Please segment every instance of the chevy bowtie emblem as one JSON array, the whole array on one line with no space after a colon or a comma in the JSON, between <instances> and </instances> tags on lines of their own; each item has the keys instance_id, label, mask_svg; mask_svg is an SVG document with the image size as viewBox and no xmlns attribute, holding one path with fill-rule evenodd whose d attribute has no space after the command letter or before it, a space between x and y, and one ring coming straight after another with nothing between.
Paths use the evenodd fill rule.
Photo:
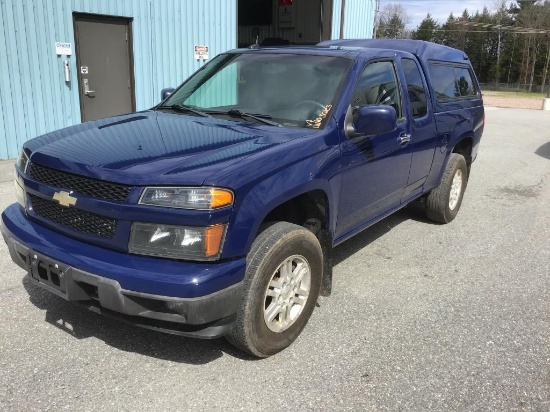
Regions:
<instances>
[{"instance_id":1,"label":"chevy bowtie emblem","mask_svg":"<svg viewBox=\"0 0 550 412\"><path fill-rule=\"evenodd\" d=\"M60 191L55 193L54 192L53 199L58 201L61 206L69 207L70 206L75 206L76 202L77 202L77 198L70 195L70 193L64 191Z\"/></svg>"}]
</instances>

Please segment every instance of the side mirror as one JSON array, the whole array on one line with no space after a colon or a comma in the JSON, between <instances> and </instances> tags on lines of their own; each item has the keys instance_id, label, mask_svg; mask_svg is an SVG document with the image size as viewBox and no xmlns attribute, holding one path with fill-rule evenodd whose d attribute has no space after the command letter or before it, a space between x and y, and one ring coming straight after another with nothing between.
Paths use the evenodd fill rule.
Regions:
<instances>
[{"instance_id":1,"label":"side mirror","mask_svg":"<svg viewBox=\"0 0 550 412\"><path fill-rule=\"evenodd\" d=\"M384 105L365 105L358 108L353 116L353 121L348 125L352 126L353 130L346 130L346 134L350 137L361 135L374 135L387 133L396 129L397 125L397 115L395 110L392 106Z\"/></svg>"},{"instance_id":2,"label":"side mirror","mask_svg":"<svg viewBox=\"0 0 550 412\"><path fill-rule=\"evenodd\" d=\"M161 101L163 101L172 94L175 90L174 88L165 88L161 90Z\"/></svg>"}]
</instances>

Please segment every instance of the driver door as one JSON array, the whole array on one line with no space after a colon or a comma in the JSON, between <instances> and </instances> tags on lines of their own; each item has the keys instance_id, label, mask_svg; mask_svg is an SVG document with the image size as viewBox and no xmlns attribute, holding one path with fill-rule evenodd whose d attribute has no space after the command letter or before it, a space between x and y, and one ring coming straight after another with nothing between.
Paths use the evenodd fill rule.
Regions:
<instances>
[{"instance_id":1,"label":"driver door","mask_svg":"<svg viewBox=\"0 0 550 412\"><path fill-rule=\"evenodd\" d=\"M344 140L341 144L342 162L341 191L335 240L348 237L370 221L400 205L400 200L407 183L411 164L412 154L411 146L408 142L409 136L409 123L403 114L402 91L398 78L393 59L370 62L366 65L357 83L350 105L354 108L364 105L390 105L396 109L398 121L396 130L380 135L363 135Z\"/></svg>"}]
</instances>

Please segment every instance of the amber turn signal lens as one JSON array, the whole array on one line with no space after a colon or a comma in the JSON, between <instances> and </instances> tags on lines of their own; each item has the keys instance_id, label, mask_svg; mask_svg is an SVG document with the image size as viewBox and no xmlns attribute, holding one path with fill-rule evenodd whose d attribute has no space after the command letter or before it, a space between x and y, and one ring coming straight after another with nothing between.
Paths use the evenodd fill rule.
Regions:
<instances>
[{"instance_id":1,"label":"amber turn signal lens","mask_svg":"<svg viewBox=\"0 0 550 412\"><path fill-rule=\"evenodd\" d=\"M222 207L230 205L233 203L233 195L230 191L222 189L215 188L211 190L211 208L213 209Z\"/></svg>"},{"instance_id":2,"label":"amber turn signal lens","mask_svg":"<svg viewBox=\"0 0 550 412\"><path fill-rule=\"evenodd\" d=\"M208 227L205 232L205 256L208 257L215 256L219 253L224 235L225 229L225 225L221 224Z\"/></svg>"}]
</instances>

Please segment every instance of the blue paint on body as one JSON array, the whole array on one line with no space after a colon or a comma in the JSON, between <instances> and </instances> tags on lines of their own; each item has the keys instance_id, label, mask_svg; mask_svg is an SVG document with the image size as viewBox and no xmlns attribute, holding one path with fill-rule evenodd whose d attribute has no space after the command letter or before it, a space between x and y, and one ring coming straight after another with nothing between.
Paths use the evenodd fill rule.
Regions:
<instances>
[{"instance_id":1,"label":"blue paint on body","mask_svg":"<svg viewBox=\"0 0 550 412\"><path fill-rule=\"evenodd\" d=\"M323 192L328 200L328 230L332 233L334 246L438 186L452 149L465 138L471 140L473 161L483 130L483 104L480 95L458 101L443 103L437 101L426 66L435 56L468 65L462 52L421 42L369 41L336 41L323 43L322 47L234 51L229 53L285 54L333 56L351 61L349 71L324 128L280 127L221 117L201 117L174 111L152 110L81 124L50 133L27 142L24 147L32 163L95 179L131 185L132 189L126 201L121 203L78 195L80 209L118 220L117 232L112 239L103 239L45 221L30 208L25 213L19 204L9 207L2 216L4 237L21 243L51 258L118 281L127 289L170 296L195 297L222 290L242 280L245 268L245 258L264 218L276 207L298 196L315 190ZM206 263L194 263L132 255L127 252L132 221L198 226L224 223L228 225L220 261ZM403 114L393 131L379 135L347 137L344 129L349 103L364 67L371 62L381 59L392 62L398 76ZM231 189L235 195L233 206L215 210L186 210L137 205L144 186L215 186ZM424 118L412 120L404 75L399 62L404 58L416 60L422 69L422 81L427 84L428 109ZM17 169L18 176L29 194L49 198L59 189L37 182ZM411 144L401 144L399 137L410 133L413 137Z\"/></svg>"}]
</instances>

